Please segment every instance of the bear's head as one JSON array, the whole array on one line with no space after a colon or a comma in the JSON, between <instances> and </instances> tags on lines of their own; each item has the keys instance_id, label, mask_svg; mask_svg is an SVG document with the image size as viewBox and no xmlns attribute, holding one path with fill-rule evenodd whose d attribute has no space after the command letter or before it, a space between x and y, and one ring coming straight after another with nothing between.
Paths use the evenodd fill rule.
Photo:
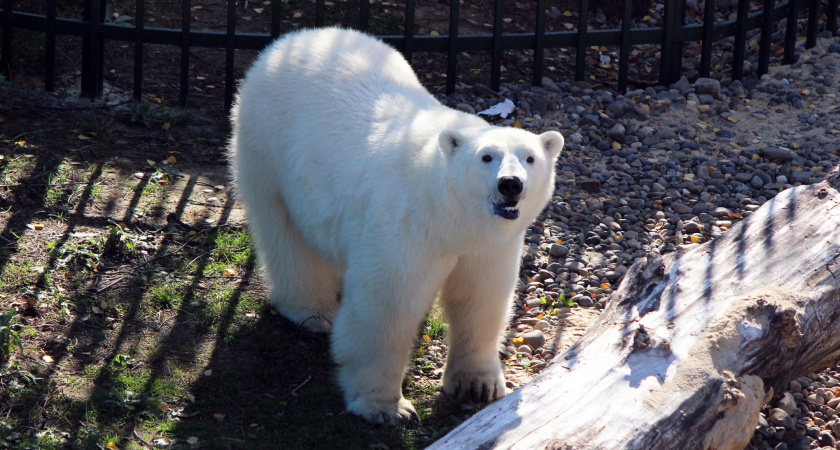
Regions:
<instances>
[{"instance_id":1,"label":"bear's head","mask_svg":"<svg viewBox=\"0 0 840 450\"><path fill-rule=\"evenodd\" d=\"M539 135L521 129L496 127L445 129L439 135L440 149L452 163L451 175L459 179L458 193L468 209L478 208L477 214L486 214L496 220L507 222L533 221L549 200L554 189L555 163L564 145L564 138L559 132L549 131Z\"/></svg>"}]
</instances>

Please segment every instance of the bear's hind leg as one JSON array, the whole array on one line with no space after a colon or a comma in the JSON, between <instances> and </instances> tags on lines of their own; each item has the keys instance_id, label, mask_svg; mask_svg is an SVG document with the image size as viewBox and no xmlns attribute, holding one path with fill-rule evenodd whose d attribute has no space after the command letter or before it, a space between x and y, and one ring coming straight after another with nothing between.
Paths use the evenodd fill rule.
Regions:
<instances>
[{"instance_id":1,"label":"bear's hind leg","mask_svg":"<svg viewBox=\"0 0 840 450\"><path fill-rule=\"evenodd\" d=\"M338 295L341 277L325 262L317 255L291 221L281 200L275 197L273 202L266 199L246 199L248 219L258 256L264 267L266 277L270 288L270 303L281 314L292 321L314 332L328 332L331 328L339 309Z\"/></svg>"},{"instance_id":2,"label":"bear's hind leg","mask_svg":"<svg viewBox=\"0 0 840 450\"><path fill-rule=\"evenodd\" d=\"M501 335L510 315L513 288L515 283L521 249L521 245L518 240L512 248L489 255L462 256L444 286L440 298L445 318L449 324L448 337L449 350L444 375L444 392L460 400L470 399L481 402L491 402L507 394L498 350Z\"/></svg>"}]
</instances>

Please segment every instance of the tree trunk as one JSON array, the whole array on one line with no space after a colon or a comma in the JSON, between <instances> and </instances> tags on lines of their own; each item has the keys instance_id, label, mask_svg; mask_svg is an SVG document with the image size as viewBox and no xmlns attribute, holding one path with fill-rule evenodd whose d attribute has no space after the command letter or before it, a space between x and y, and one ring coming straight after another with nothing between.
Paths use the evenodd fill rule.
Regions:
<instances>
[{"instance_id":1,"label":"tree trunk","mask_svg":"<svg viewBox=\"0 0 840 450\"><path fill-rule=\"evenodd\" d=\"M785 190L717 239L663 256L652 254L633 264L598 321L574 346L557 356L545 371L525 386L479 412L430 448L607 449L687 449L692 448L741 449L748 443L757 424L760 408L791 379L835 364L840 356L840 174L836 169L825 182Z\"/></svg>"}]
</instances>

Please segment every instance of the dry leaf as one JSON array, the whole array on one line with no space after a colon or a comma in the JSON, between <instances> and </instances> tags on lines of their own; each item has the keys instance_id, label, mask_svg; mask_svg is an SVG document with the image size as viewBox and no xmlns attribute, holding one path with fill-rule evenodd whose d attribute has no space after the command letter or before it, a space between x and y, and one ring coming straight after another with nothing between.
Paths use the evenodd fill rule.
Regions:
<instances>
[{"instance_id":1,"label":"dry leaf","mask_svg":"<svg viewBox=\"0 0 840 450\"><path fill-rule=\"evenodd\" d=\"M424 342L425 340L428 344L429 343L433 340L430 337L430 336L424 334L423 336Z\"/></svg>"},{"instance_id":2,"label":"dry leaf","mask_svg":"<svg viewBox=\"0 0 840 450\"><path fill-rule=\"evenodd\" d=\"M170 122L167 122L163 124L162 128L163 130L167 130L170 129L171 125Z\"/></svg>"},{"instance_id":3,"label":"dry leaf","mask_svg":"<svg viewBox=\"0 0 840 450\"><path fill-rule=\"evenodd\" d=\"M195 396L193 394L189 393L186 394L188 400L191 402L195 402Z\"/></svg>"},{"instance_id":4,"label":"dry leaf","mask_svg":"<svg viewBox=\"0 0 840 450\"><path fill-rule=\"evenodd\" d=\"M738 123L739 121L740 120L736 117L731 116L726 119L733 123Z\"/></svg>"},{"instance_id":5,"label":"dry leaf","mask_svg":"<svg viewBox=\"0 0 840 450\"><path fill-rule=\"evenodd\" d=\"M147 158L147 162L150 166L154 166L156 163L155 161L148 159Z\"/></svg>"},{"instance_id":6,"label":"dry leaf","mask_svg":"<svg viewBox=\"0 0 840 450\"><path fill-rule=\"evenodd\" d=\"M169 164L173 164L176 163L177 159L176 160L175 156L170 155L166 160Z\"/></svg>"},{"instance_id":7,"label":"dry leaf","mask_svg":"<svg viewBox=\"0 0 840 450\"><path fill-rule=\"evenodd\" d=\"M518 338L514 338L510 341L516 346L519 346L524 344L524 339L520 337Z\"/></svg>"},{"instance_id":8,"label":"dry leaf","mask_svg":"<svg viewBox=\"0 0 840 450\"><path fill-rule=\"evenodd\" d=\"M228 276L234 276L238 273L237 272L235 268L227 268L223 271L223 275Z\"/></svg>"},{"instance_id":9,"label":"dry leaf","mask_svg":"<svg viewBox=\"0 0 840 450\"><path fill-rule=\"evenodd\" d=\"M690 238L691 243L699 243L701 240L701 238L697 236L692 235Z\"/></svg>"},{"instance_id":10,"label":"dry leaf","mask_svg":"<svg viewBox=\"0 0 840 450\"><path fill-rule=\"evenodd\" d=\"M601 288L602 289L609 289L611 288L610 284L606 283L602 283Z\"/></svg>"},{"instance_id":11,"label":"dry leaf","mask_svg":"<svg viewBox=\"0 0 840 450\"><path fill-rule=\"evenodd\" d=\"M193 436L190 437L185 441L191 445L197 444L199 440L197 437Z\"/></svg>"},{"instance_id":12,"label":"dry leaf","mask_svg":"<svg viewBox=\"0 0 840 450\"><path fill-rule=\"evenodd\" d=\"M54 360L50 355L45 355L47 354L43 355L41 359L46 362L50 364L51 364L55 361Z\"/></svg>"},{"instance_id":13,"label":"dry leaf","mask_svg":"<svg viewBox=\"0 0 840 450\"><path fill-rule=\"evenodd\" d=\"M105 448L109 450L115 450L119 449L118 445L115 443L111 441L110 441L106 444Z\"/></svg>"},{"instance_id":14,"label":"dry leaf","mask_svg":"<svg viewBox=\"0 0 840 450\"><path fill-rule=\"evenodd\" d=\"M259 14L262 14L260 13L264 12L264 8L254 8L254 11Z\"/></svg>"},{"instance_id":15,"label":"dry leaf","mask_svg":"<svg viewBox=\"0 0 840 450\"><path fill-rule=\"evenodd\" d=\"M90 139L90 137L83 135L78 135L78 139L82 140L86 140Z\"/></svg>"},{"instance_id":16,"label":"dry leaf","mask_svg":"<svg viewBox=\"0 0 840 450\"><path fill-rule=\"evenodd\" d=\"M27 224L27 227L35 231L43 230L44 226L45 225L41 224Z\"/></svg>"},{"instance_id":17,"label":"dry leaf","mask_svg":"<svg viewBox=\"0 0 840 450\"><path fill-rule=\"evenodd\" d=\"M516 120L513 125L514 128L522 128L522 125L520 121L518 120Z\"/></svg>"},{"instance_id":18,"label":"dry leaf","mask_svg":"<svg viewBox=\"0 0 840 450\"><path fill-rule=\"evenodd\" d=\"M214 413L216 414L213 414L213 419L217 422L223 422L226 416L225 414L218 413Z\"/></svg>"}]
</instances>

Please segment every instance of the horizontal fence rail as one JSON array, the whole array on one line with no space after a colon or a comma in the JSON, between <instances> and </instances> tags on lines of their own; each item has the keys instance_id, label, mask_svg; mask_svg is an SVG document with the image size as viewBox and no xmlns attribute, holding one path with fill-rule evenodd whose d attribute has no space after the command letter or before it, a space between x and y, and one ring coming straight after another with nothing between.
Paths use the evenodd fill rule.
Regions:
<instances>
[{"instance_id":1,"label":"horizontal fence rail","mask_svg":"<svg viewBox=\"0 0 840 450\"><path fill-rule=\"evenodd\" d=\"M448 35L434 36L412 34L415 24L415 0L407 0L403 35L378 36L401 51L411 63L413 53L430 52L447 54L446 71L446 93L455 91L459 52L487 52L491 57L489 85L497 91L501 83L502 52L512 50L533 50L532 84L540 87L544 73L544 51L551 49L575 49L574 76L576 80L583 80L586 72L586 49L593 46L619 46L617 88L621 92L627 90L630 46L639 45L660 45L659 84L675 82L682 74L683 44L690 42L702 42L699 76L710 76L713 43L728 37L735 37L732 73L734 80L743 77L747 31L760 29L758 74L767 73L772 45L770 37L775 24L787 18L784 42L784 63L793 62L799 13L807 10L806 49L815 45L822 8L819 0L762 0L762 11L748 13L748 1L739 2L735 19L714 22L714 1L706 0L702 24L685 24L686 0L665 0L662 27L631 28L632 0L625 0L620 12L621 26L614 29L588 30L590 0L577 0L579 8L578 29L569 31L546 31L547 0L536 0L535 32L529 33L504 33L502 29L503 0L493 0L492 34L466 35L459 33L460 1L450 1ZM44 33L46 54L45 89L50 90L54 88L56 36L83 37L81 95L92 97L102 94L105 40L134 43L134 97L141 100L144 47L148 45L167 45L180 48L180 105L186 105L189 91L189 49L199 47L225 49L225 74L224 103L229 109L234 91L234 55L236 50L261 50L280 34L283 2L278 0L271 3L271 32L267 34L236 33L236 1L228 0L225 31L192 30L190 24L191 1L182 0L182 21L180 29L152 27L144 23L145 0L136 0L134 25L104 22L105 0L85 0L84 19L57 18L54 0L48 0L45 15L13 10L13 0L2 0L2 46L0 50L0 65L6 73L10 69L14 28ZM825 9L827 27L832 33L836 25L838 0L828 0ZM359 7L359 29L369 28L370 0L361 0ZM315 26L325 25L325 0L315 0Z\"/></svg>"}]
</instances>

